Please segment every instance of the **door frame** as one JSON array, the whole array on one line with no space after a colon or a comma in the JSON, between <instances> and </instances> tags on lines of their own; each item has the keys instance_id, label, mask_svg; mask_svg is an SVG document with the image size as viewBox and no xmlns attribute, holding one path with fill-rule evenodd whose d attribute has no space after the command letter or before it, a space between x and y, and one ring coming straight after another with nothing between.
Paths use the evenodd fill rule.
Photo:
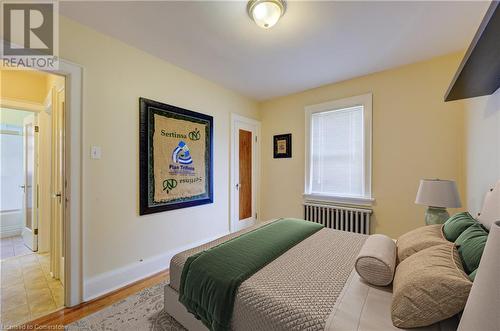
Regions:
<instances>
[{"instance_id":1,"label":"door frame","mask_svg":"<svg viewBox=\"0 0 500 331\"><path fill-rule=\"evenodd\" d=\"M83 296L82 225L82 131L83 122L82 113L83 89L83 66L59 58L59 69L55 71L48 71L47 73L57 74L65 77L65 144L64 148L65 152L66 207L64 220L65 224L63 236L65 241L64 252L65 259L64 263L65 293L65 307L71 307L80 304L83 300Z\"/></svg>"},{"instance_id":2,"label":"door frame","mask_svg":"<svg viewBox=\"0 0 500 331\"><path fill-rule=\"evenodd\" d=\"M66 190L65 227L64 235L65 243L64 253L65 258L64 265L65 282L64 291L64 302L66 307L75 306L83 302L83 268L83 249L82 210L82 134L83 120L82 116L83 86L83 66L60 58L58 70L47 71L41 70L47 73L60 75L65 77L66 100L65 105L66 116L65 121L65 154ZM35 111L44 110L46 106L42 103L28 103L6 98L0 98L0 105L7 108L28 109Z\"/></svg>"},{"instance_id":3,"label":"door frame","mask_svg":"<svg viewBox=\"0 0 500 331\"><path fill-rule=\"evenodd\" d=\"M229 184L230 210L229 229L231 233L237 231L236 223L240 217L236 208L236 201L239 200L239 192L236 188L236 184L239 182L239 178L236 178L236 168L239 164L236 159L235 149L240 147L236 142L237 127L237 123L242 123L255 126L256 130L256 141L252 160L253 164L252 182L253 202L255 211L257 215L254 222L259 222L260 212L260 185L261 163L260 150L261 152L261 122L232 112L230 118L231 123L230 138L230 179Z\"/></svg>"}]
</instances>

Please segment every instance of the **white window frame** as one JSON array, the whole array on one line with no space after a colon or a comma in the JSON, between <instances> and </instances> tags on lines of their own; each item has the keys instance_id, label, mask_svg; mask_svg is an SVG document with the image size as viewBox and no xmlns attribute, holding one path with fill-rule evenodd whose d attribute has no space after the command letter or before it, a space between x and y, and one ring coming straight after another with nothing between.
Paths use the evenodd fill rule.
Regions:
<instances>
[{"instance_id":1,"label":"white window frame","mask_svg":"<svg viewBox=\"0 0 500 331\"><path fill-rule=\"evenodd\" d=\"M337 203L355 205L372 205L375 200L372 195L372 92L366 94L350 97L305 107L305 187L303 196L306 201L315 201ZM312 194L310 189L311 185L311 167L312 159L310 145L312 139L311 120L313 114L318 113L343 109L363 105L364 158L364 165L363 169L364 183L364 196L350 196L319 194Z\"/></svg>"}]
</instances>

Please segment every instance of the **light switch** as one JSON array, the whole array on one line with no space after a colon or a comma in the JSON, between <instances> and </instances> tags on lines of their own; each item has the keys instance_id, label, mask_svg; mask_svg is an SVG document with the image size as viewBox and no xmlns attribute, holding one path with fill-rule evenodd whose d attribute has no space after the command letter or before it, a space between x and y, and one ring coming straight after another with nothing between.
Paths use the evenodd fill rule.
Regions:
<instances>
[{"instance_id":1,"label":"light switch","mask_svg":"<svg viewBox=\"0 0 500 331\"><path fill-rule=\"evenodd\" d=\"M99 146L91 146L91 159L97 160L101 159L101 147Z\"/></svg>"}]
</instances>

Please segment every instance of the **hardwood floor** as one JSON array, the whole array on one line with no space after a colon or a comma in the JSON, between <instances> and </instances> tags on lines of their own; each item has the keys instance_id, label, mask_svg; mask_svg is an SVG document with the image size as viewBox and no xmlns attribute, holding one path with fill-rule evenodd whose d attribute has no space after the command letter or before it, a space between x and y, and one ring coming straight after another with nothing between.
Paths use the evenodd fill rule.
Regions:
<instances>
[{"instance_id":1,"label":"hardwood floor","mask_svg":"<svg viewBox=\"0 0 500 331\"><path fill-rule=\"evenodd\" d=\"M168 280L169 276L168 270L166 270L112 292L103 296L70 308L65 308L27 323L17 328L19 330L62 330L64 326L105 308L127 297L144 289L165 281Z\"/></svg>"}]
</instances>

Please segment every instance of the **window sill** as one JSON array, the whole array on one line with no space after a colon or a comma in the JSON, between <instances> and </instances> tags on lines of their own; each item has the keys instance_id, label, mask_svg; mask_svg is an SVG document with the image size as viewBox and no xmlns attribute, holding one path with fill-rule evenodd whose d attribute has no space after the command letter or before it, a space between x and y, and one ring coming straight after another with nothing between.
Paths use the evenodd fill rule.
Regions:
<instances>
[{"instance_id":1,"label":"window sill","mask_svg":"<svg viewBox=\"0 0 500 331\"><path fill-rule=\"evenodd\" d=\"M305 201L311 202L312 201L318 202L335 203L357 206L371 206L375 203L375 199L371 197L358 197L340 196L304 193L303 196Z\"/></svg>"}]
</instances>

